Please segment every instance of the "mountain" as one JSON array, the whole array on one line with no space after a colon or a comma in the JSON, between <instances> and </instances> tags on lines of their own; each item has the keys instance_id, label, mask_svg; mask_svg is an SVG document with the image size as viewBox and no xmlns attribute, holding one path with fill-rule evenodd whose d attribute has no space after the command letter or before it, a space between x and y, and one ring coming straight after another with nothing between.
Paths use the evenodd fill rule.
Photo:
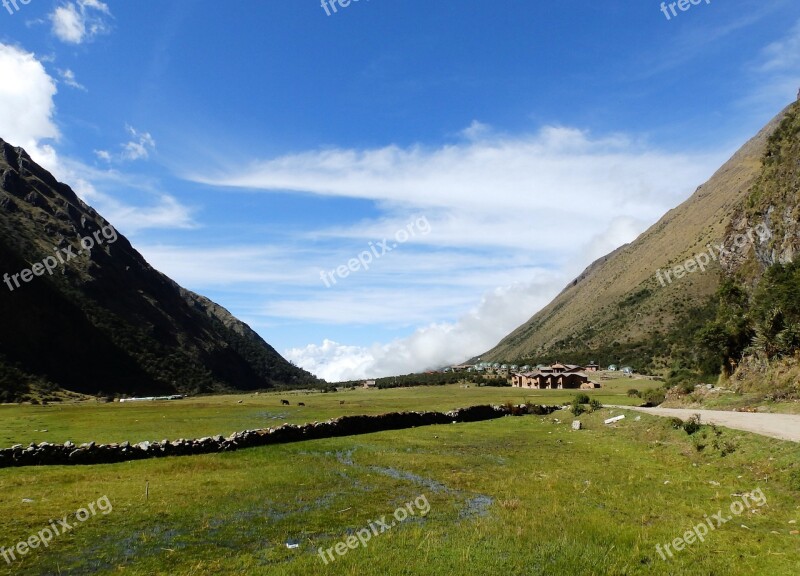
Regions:
<instances>
[{"instance_id":1,"label":"mountain","mask_svg":"<svg viewBox=\"0 0 800 576\"><path fill-rule=\"evenodd\" d=\"M634 241L594 262L547 306L506 337L495 348L480 356L483 360L524 363L556 361L631 364L635 369L667 372L718 360L705 358L695 339L719 314L719 292L728 280L740 284L748 295L754 290L765 271L777 263L791 262L800 242L800 176L798 172L800 164L800 101L786 108L728 161L686 201L671 211Z\"/></svg>"},{"instance_id":2,"label":"mountain","mask_svg":"<svg viewBox=\"0 0 800 576\"><path fill-rule=\"evenodd\" d=\"M217 304L182 287L150 266L122 235L68 187L32 161L25 151L0 140L0 295L0 401L22 398L34 389L53 390L57 388L88 394L152 395L316 386L323 382L286 361L256 333Z\"/></svg>"}]
</instances>

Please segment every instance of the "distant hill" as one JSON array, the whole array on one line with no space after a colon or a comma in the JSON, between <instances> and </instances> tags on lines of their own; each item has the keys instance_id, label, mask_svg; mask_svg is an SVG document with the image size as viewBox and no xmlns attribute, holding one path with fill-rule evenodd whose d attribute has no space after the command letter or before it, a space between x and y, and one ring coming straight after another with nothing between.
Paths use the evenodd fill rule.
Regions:
<instances>
[{"instance_id":1,"label":"distant hill","mask_svg":"<svg viewBox=\"0 0 800 576\"><path fill-rule=\"evenodd\" d=\"M140 395L319 386L323 382L285 360L256 333L217 304L182 287L150 266L125 238L68 187L32 161L25 151L0 140L0 274L4 275L0 283L0 402L18 399L35 390L63 389L88 394L98 393Z\"/></svg>"},{"instance_id":2,"label":"distant hill","mask_svg":"<svg viewBox=\"0 0 800 576\"><path fill-rule=\"evenodd\" d=\"M720 290L732 282L743 289L745 300L754 293L763 274L776 263L791 262L800 245L800 103L795 103L785 109L741 149L684 203L672 210L636 240L597 260L572 282L552 302L500 342L495 348L480 356L483 360L520 363L560 361L580 362L596 360L602 364L626 364L640 370L667 373L686 370L699 374L718 371L724 363L738 358L718 359L713 350L698 344L698 338L720 315ZM675 268L693 258L703 260L702 253L709 254L705 273L690 264L691 274L678 270L682 277L677 279ZM746 331L735 336L743 341L728 348L731 355L740 354L748 339ZM714 245L723 245L722 255Z\"/></svg>"}]
</instances>

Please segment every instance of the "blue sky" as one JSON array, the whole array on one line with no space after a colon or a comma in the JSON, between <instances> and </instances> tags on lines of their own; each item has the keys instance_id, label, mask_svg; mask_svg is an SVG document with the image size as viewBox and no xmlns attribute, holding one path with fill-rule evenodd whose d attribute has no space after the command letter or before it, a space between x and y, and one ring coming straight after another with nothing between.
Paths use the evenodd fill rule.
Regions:
<instances>
[{"instance_id":1,"label":"blue sky","mask_svg":"<svg viewBox=\"0 0 800 576\"><path fill-rule=\"evenodd\" d=\"M152 264L188 288L207 295L243 319L289 359L332 380L412 372L457 362L486 350L543 306L590 262L635 237L689 195L741 145L795 97L800 86L800 5L794 0L705 0L667 19L656 0L594 2L359 0L328 15L318 0L171 1L30 0L28 4L0 6L0 137L25 148L122 231Z\"/></svg>"}]
</instances>

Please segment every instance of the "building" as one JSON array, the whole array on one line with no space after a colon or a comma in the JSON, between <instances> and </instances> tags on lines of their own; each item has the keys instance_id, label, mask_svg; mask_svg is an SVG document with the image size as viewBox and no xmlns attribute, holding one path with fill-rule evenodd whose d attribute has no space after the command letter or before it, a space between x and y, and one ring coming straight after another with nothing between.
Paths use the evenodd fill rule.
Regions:
<instances>
[{"instance_id":1,"label":"building","mask_svg":"<svg viewBox=\"0 0 800 576\"><path fill-rule=\"evenodd\" d=\"M585 366L585 371L590 372L595 372L599 370L600 370L600 366L594 361L591 361L590 363Z\"/></svg>"},{"instance_id":2,"label":"building","mask_svg":"<svg viewBox=\"0 0 800 576\"><path fill-rule=\"evenodd\" d=\"M590 389L599 388L600 385L589 380L588 376L582 372L583 367L575 365L555 364L548 367L544 366L534 371L514 373L511 377L511 383L512 387L532 389Z\"/></svg>"},{"instance_id":3,"label":"building","mask_svg":"<svg viewBox=\"0 0 800 576\"><path fill-rule=\"evenodd\" d=\"M363 388L367 389L376 387L376 381L374 380L367 380L363 382Z\"/></svg>"},{"instance_id":4,"label":"building","mask_svg":"<svg viewBox=\"0 0 800 576\"><path fill-rule=\"evenodd\" d=\"M461 364L459 365L454 365L445 370L445 372L454 372L458 373L463 372L472 372L476 365L470 364Z\"/></svg>"}]
</instances>

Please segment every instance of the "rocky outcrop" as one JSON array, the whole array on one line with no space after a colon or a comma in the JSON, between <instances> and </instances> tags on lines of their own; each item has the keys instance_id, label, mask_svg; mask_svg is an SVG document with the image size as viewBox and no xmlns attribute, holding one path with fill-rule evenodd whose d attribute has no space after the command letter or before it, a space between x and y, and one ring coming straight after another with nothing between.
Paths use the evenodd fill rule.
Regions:
<instances>
[{"instance_id":1,"label":"rocky outcrop","mask_svg":"<svg viewBox=\"0 0 800 576\"><path fill-rule=\"evenodd\" d=\"M323 422L316 422L303 425L285 424L276 428L249 430L235 433L226 438L221 435L196 439L154 442L99 444L94 442L78 445L68 441L63 444L33 443L26 447L19 445L0 451L0 468L9 467L56 465L93 465L174 456L185 456L225 452L254 447L318 439L348 436L431 425L485 421L507 416L546 415L561 409L561 406L546 406L525 404L497 406L485 405L462 408L446 412L399 412L376 415L344 416Z\"/></svg>"}]
</instances>

